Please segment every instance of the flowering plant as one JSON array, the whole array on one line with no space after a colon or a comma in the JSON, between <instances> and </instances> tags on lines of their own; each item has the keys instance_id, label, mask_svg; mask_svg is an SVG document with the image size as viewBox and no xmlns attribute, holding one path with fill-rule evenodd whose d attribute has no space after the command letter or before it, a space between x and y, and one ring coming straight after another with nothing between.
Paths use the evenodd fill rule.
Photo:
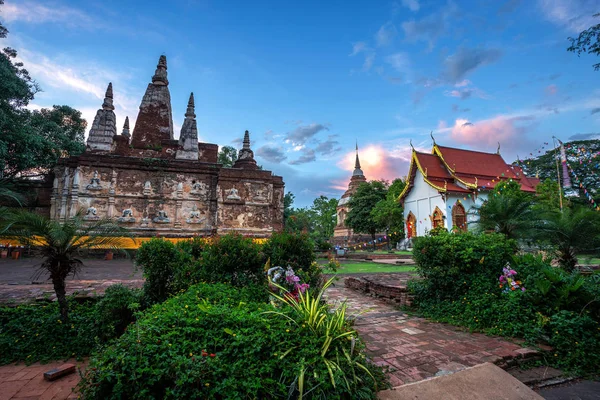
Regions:
<instances>
[{"instance_id":1,"label":"flowering plant","mask_svg":"<svg viewBox=\"0 0 600 400\"><path fill-rule=\"evenodd\" d=\"M293 269L289 266L286 269L276 266L268 269L267 274L270 283L274 283L276 285L270 285L270 289L277 292L280 287L287 291L286 296L290 296L298 300L299 293L303 293L311 286L306 283L300 283L300 278L295 273Z\"/></svg>"},{"instance_id":2,"label":"flowering plant","mask_svg":"<svg viewBox=\"0 0 600 400\"><path fill-rule=\"evenodd\" d=\"M518 290L525 291L526 289L522 285L521 281L516 279L517 272L514 269L513 270L508 262L503 269L503 274L499 278L499 286L503 291L504 293L508 293L512 291Z\"/></svg>"}]
</instances>

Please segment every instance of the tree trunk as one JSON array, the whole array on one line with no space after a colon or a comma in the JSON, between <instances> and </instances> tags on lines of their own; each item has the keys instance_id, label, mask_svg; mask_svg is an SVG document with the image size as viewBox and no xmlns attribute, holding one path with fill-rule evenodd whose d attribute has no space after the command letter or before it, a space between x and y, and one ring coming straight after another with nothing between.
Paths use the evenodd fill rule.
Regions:
<instances>
[{"instance_id":1,"label":"tree trunk","mask_svg":"<svg viewBox=\"0 0 600 400\"><path fill-rule=\"evenodd\" d=\"M373 251L377 250L376 249L376 237L375 233L372 233L371 236L372 236L373 246Z\"/></svg>"},{"instance_id":2,"label":"tree trunk","mask_svg":"<svg viewBox=\"0 0 600 400\"><path fill-rule=\"evenodd\" d=\"M60 312L63 323L68 323L68 305L66 297L66 288L65 279L60 276L51 276L54 288L56 294Z\"/></svg>"}]
</instances>

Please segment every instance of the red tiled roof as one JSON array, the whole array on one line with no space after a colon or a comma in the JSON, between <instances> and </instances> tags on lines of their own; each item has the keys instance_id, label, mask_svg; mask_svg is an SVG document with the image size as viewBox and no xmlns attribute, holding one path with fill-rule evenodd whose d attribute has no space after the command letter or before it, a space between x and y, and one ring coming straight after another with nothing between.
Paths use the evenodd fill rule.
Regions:
<instances>
[{"instance_id":1,"label":"red tiled roof","mask_svg":"<svg viewBox=\"0 0 600 400\"><path fill-rule=\"evenodd\" d=\"M459 149L441 146L437 146L444 160L448 166L454 170L456 174L463 174L481 177L498 177L503 175L507 178L517 178L511 169L499 154L493 153L487 153L469 150Z\"/></svg>"},{"instance_id":2,"label":"red tiled roof","mask_svg":"<svg viewBox=\"0 0 600 400\"><path fill-rule=\"evenodd\" d=\"M435 178L445 178L453 181L451 174L445 167L440 159L436 155L430 154L417 152L415 153L420 165L425 172L426 170L427 177L432 179Z\"/></svg>"}]
</instances>

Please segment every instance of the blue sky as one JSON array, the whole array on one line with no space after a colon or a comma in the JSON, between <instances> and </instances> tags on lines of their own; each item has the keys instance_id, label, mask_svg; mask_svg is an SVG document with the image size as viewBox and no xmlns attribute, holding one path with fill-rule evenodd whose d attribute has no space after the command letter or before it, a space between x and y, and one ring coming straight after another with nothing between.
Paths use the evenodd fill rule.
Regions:
<instances>
[{"instance_id":1,"label":"blue sky","mask_svg":"<svg viewBox=\"0 0 600 400\"><path fill-rule=\"evenodd\" d=\"M189 92L194 91L200 141L237 146L247 128L251 133L252 146L259 164L285 178L286 189L296 194L296 206L309 205L319 194L339 198L352 174L354 143L358 143L366 178L391 180L406 175L410 156L410 140L417 149L430 150L432 130L438 144L494 152L500 141L502 154L508 163L537 151L555 135L565 141L576 135L592 135L600 132L600 73L591 68L598 58L567 53L568 37L600 21L591 17L600 10L596 0L568 0L442 1L432 0L295 2L174 0L169 2L149 0L142 1L8 0L0 10L0 19L11 31L0 45L14 47L43 90L32 103L31 108L67 104L81 110L89 123L99 108L108 82L113 82L117 119L119 126L127 115L134 124L139 104L161 53L167 56L176 138L181 127Z\"/></svg>"}]
</instances>

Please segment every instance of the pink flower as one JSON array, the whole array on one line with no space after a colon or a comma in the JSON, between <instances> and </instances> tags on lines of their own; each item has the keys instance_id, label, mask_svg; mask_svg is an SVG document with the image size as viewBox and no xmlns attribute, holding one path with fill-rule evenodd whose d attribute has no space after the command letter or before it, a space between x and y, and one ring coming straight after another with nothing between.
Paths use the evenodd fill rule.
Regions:
<instances>
[{"instance_id":1,"label":"pink flower","mask_svg":"<svg viewBox=\"0 0 600 400\"><path fill-rule=\"evenodd\" d=\"M516 271L511 269L510 271L510 275L515 275L518 273Z\"/></svg>"},{"instance_id":2,"label":"pink flower","mask_svg":"<svg viewBox=\"0 0 600 400\"><path fill-rule=\"evenodd\" d=\"M503 276L505 275L501 275L499 278L500 283L501 282L503 282L507 279Z\"/></svg>"}]
</instances>

